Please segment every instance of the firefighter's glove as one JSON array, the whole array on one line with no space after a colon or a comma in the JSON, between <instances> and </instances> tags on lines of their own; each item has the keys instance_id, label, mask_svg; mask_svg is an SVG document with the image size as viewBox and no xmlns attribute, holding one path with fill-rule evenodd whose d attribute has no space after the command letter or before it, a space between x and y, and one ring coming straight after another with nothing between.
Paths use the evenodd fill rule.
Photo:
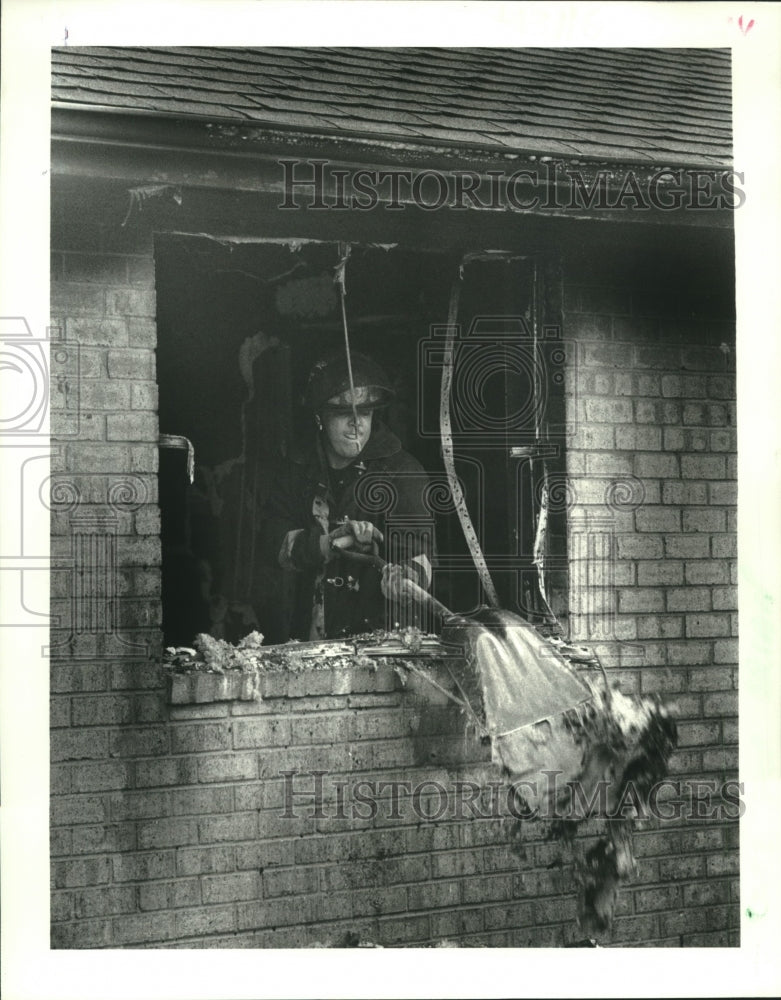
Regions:
<instances>
[{"instance_id":1,"label":"firefighter's glove","mask_svg":"<svg viewBox=\"0 0 781 1000\"><path fill-rule=\"evenodd\" d=\"M408 582L417 583L417 573L410 566L387 563L383 568L381 579L381 587L384 597L388 599L409 601L413 599L407 584Z\"/></svg>"},{"instance_id":2,"label":"firefighter's glove","mask_svg":"<svg viewBox=\"0 0 781 1000\"><path fill-rule=\"evenodd\" d=\"M372 552L374 545L384 540L383 534L370 521L360 521L347 519L322 538L323 551L326 558L330 558L344 550L351 550L363 553L368 553Z\"/></svg>"}]
</instances>

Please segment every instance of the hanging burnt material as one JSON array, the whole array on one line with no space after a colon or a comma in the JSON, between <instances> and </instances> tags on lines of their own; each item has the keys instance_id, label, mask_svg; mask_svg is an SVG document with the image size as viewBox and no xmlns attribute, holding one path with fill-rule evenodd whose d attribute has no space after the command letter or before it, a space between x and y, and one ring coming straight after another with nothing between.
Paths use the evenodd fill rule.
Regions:
<instances>
[{"instance_id":1,"label":"hanging burnt material","mask_svg":"<svg viewBox=\"0 0 781 1000\"><path fill-rule=\"evenodd\" d=\"M484 730L491 739L493 759L503 770L528 816L552 819L554 835L570 841L582 820L596 818L605 824L602 836L576 867L581 889L580 923L586 934L609 928L618 887L635 869L631 835L636 821L644 816L651 787L667 774L668 761L676 743L676 725L658 698L626 696L610 686L596 655L585 649L570 647L559 638L544 638L528 621L502 609L456 476L450 414L450 397L453 381L454 343L464 259L451 293L441 392L440 425L444 463L459 519L489 605L470 618L455 615L444 621L443 640L461 646L481 681ZM534 550L542 601L552 617L544 589L542 556L546 514L544 490Z\"/></svg>"}]
</instances>

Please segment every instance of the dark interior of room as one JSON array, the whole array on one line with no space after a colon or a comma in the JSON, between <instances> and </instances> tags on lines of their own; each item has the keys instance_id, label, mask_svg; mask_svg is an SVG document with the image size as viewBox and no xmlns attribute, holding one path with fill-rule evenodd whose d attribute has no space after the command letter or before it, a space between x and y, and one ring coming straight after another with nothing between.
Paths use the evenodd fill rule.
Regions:
<instances>
[{"instance_id":1,"label":"dark interior of room","mask_svg":"<svg viewBox=\"0 0 781 1000\"><path fill-rule=\"evenodd\" d=\"M185 436L195 448L194 483L188 482L186 452L180 448L161 447L160 498L162 515L164 632L166 644L189 644L201 630L234 641L256 627L272 642L285 640L285 601L290 587L279 567L262 565L257 552L258 514L278 462L285 460L294 444L312 433L313 418L299 404L312 363L345 348L339 289L334 280L340 249L337 243L233 243L208 237L158 237L156 248L158 346L157 353L161 434ZM465 265L461 282L452 411L456 461L470 511L504 606L528 612L534 604L531 559L534 525L531 463L510 457L510 448L532 446L544 423L548 368L536 362L534 339L534 262L516 258L509 260L474 260ZM377 246L353 246L346 266L346 305L351 349L371 356L384 367L397 393L383 418L430 475L445 483L439 431L440 383L449 300L459 261L450 256ZM467 612L481 603L479 584L453 504L436 511L437 566L433 593L452 610Z\"/></svg>"}]
</instances>

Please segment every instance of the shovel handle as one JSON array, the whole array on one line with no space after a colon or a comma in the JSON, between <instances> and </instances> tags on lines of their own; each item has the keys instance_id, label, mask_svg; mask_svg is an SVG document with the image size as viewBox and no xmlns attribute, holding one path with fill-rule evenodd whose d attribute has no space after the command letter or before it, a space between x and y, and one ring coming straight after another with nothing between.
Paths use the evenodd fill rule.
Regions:
<instances>
[{"instance_id":1,"label":"shovel handle","mask_svg":"<svg viewBox=\"0 0 781 1000\"><path fill-rule=\"evenodd\" d=\"M440 602L415 582L407 578L403 584L404 590L421 605L429 608L443 620L453 616L452 612ZM372 554L356 552L352 550L341 550L340 555L352 561L365 565L369 565L381 572L386 566L391 565L382 558L376 551Z\"/></svg>"}]
</instances>

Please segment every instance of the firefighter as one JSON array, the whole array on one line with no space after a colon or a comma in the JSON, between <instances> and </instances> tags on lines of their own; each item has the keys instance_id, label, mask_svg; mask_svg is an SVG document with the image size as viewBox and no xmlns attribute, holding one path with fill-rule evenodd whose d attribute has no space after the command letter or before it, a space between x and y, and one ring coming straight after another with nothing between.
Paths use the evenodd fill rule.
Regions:
<instances>
[{"instance_id":1,"label":"firefighter","mask_svg":"<svg viewBox=\"0 0 781 1000\"><path fill-rule=\"evenodd\" d=\"M288 465L274 484L263 512L263 545L265 556L295 575L295 597L289 636L302 640L346 637L390 626L398 617L400 603L408 607L403 581L408 577L426 590L431 583L432 534L421 529L421 519L430 518L423 501L428 480L420 464L402 448L398 437L382 422L381 411L395 396L386 374L371 358L352 353L352 386L345 354L317 363L310 374L303 401L312 418L313 437ZM391 512L395 521L409 517L412 527L395 536L390 552L386 518ZM354 556L392 558L382 569L378 561Z\"/></svg>"}]
</instances>

